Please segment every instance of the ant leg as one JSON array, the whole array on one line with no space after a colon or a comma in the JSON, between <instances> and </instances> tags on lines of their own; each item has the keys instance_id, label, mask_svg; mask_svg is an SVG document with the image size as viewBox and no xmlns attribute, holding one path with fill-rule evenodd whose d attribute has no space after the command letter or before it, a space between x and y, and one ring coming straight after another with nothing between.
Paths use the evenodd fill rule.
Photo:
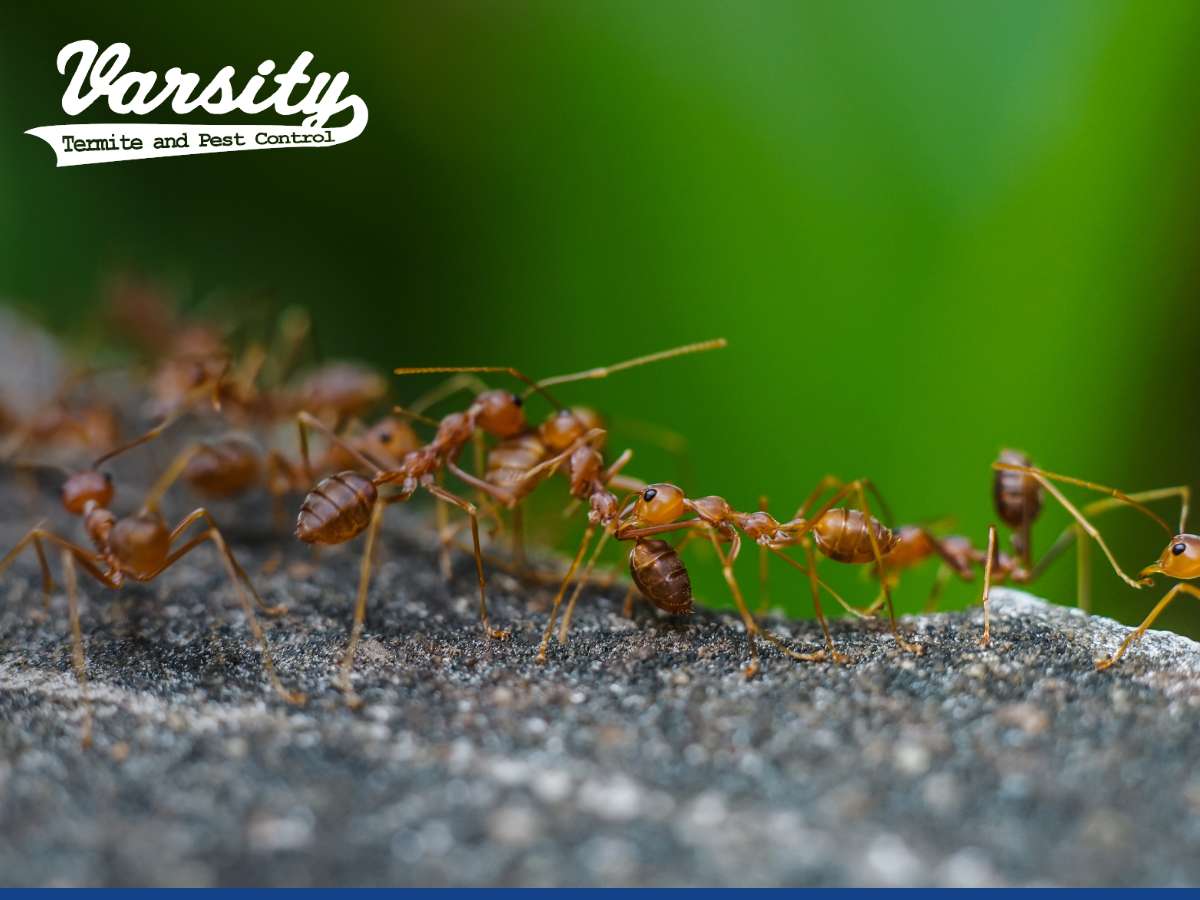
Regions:
<instances>
[{"instance_id":1,"label":"ant leg","mask_svg":"<svg viewBox=\"0 0 1200 900\"><path fill-rule=\"evenodd\" d=\"M357 709L363 702L352 686L350 678L357 645L360 639L365 617L369 584L373 561L373 556L377 535L385 506L383 501L377 500L373 507L371 519L367 529L363 555L361 559L359 583L350 637L339 667L337 685L344 695L348 706Z\"/></svg>"},{"instance_id":2,"label":"ant leg","mask_svg":"<svg viewBox=\"0 0 1200 900\"><path fill-rule=\"evenodd\" d=\"M617 478L619 474L631 460L633 456L633 449L627 448L615 459L601 475L600 479L603 484L607 485ZM632 479L640 485L642 482L637 479Z\"/></svg>"},{"instance_id":3,"label":"ant leg","mask_svg":"<svg viewBox=\"0 0 1200 900\"><path fill-rule=\"evenodd\" d=\"M509 630L493 629L490 625L486 597L486 584L480 546L477 507L472 503L435 484L426 486L427 491L440 500L458 507L466 513L470 519L480 595L480 616L485 633L489 638L506 639L510 634Z\"/></svg>"},{"instance_id":4,"label":"ant leg","mask_svg":"<svg viewBox=\"0 0 1200 900\"><path fill-rule=\"evenodd\" d=\"M1072 523L1063 529L1056 541L1043 555L1024 578L1014 580L1026 584L1036 581L1062 553L1084 533L1077 523ZM1180 498L1180 533L1185 532L1190 502L1190 488L1186 486L1177 486L1132 493L1128 495L1134 501L1145 503L1176 497ZM1089 519L1094 519L1114 509L1126 508L1130 505L1120 498L1109 497L1092 502L1082 508L1082 514ZM1091 598L1080 595L1080 608ZM1079 541L1079 552L1088 553L1084 548L1084 542ZM1079 566L1086 565L1090 577L1090 560L1086 564L1080 561Z\"/></svg>"},{"instance_id":5,"label":"ant leg","mask_svg":"<svg viewBox=\"0 0 1200 900\"><path fill-rule=\"evenodd\" d=\"M554 598L551 610L537 654L536 661L539 665L545 665L547 650L558 614L565 592L580 564L595 531L595 526L589 523L584 533L576 554L559 589ZM582 578L579 583L580 588L583 583Z\"/></svg>"},{"instance_id":6,"label":"ant leg","mask_svg":"<svg viewBox=\"0 0 1200 900\"><path fill-rule=\"evenodd\" d=\"M67 591L69 619L72 637L72 655L73 665L81 693L81 697L84 713L81 741L83 748L87 749L92 744L92 710L88 687L86 660L77 602L77 579L74 554L65 548L61 552L64 579Z\"/></svg>"},{"instance_id":7,"label":"ant leg","mask_svg":"<svg viewBox=\"0 0 1200 900\"><path fill-rule=\"evenodd\" d=\"M204 508L199 508L184 518L172 533L171 542L175 541L185 528L199 520L204 520L208 526L205 531L188 541L170 554L165 562L158 569L139 580L149 581L207 540L215 545L223 562L252 634L260 647L263 667L276 693L289 704L302 705L308 700L303 693L290 692L283 685L278 676L267 637L258 620L247 593L253 596L260 606L267 609L244 571L238 563L212 518Z\"/></svg>"},{"instance_id":8,"label":"ant leg","mask_svg":"<svg viewBox=\"0 0 1200 900\"><path fill-rule=\"evenodd\" d=\"M3 574L26 547L32 545L38 558L42 581L43 607L45 611L49 611L50 595L54 588L54 584L41 542L41 538L48 535L40 523L24 536L0 561L0 574Z\"/></svg>"},{"instance_id":9,"label":"ant leg","mask_svg":"<svg viewBox=\"0 0 1200 900\"><path fill-rule=\"evenodd\" d=\"M991 525L989 529L988 544L984 572L982 602L983 610L983 632L979 642L980 646L987 646L990 642L990 595L993 567L995 563L997 554L997 537L995 525Z\"/></svg>"},{"instance_id":10,"label":"ant leg","mask_svg":"<svg viewBox=\"0 0 1200 900\"><path fill-rule=\"evenodd\" d=\"M803 654L789 648L780 638L758 625L745 602L733 570L733 565L740 553L741 539L737 532L733 532L731 549L728 555L724 553L716 536L716 528L709 527L708 534L721 562L725 579L741 615L747 631L751 650L751 661L742 674L747 678L753 678L759 671L758 651L755 641L755 637L762 637L786 655L803 662L818 661L825 659L824 651L817 654Z\"/></svg>"},{"instance_id":11,"label":"ant leg","mask_svg":"<svg viewBox=\"0 0 1200 900\"><path fill-rule=\"evenodd\" d=\"M825 637L826 649L812 653L798 653L781 646L782 649L794 658L803 661L822 661L829 659L837 663L850 663L850 658L836 651L819 599L819 588L824 587L840 600L839 596L816 578L815 559L811 544L806 541L803 545L809 565L805 568L779 549L774 547L768 548L784 561L808 575L810 582L815 611ZM847 609L854 609L847 605Z\"/></svg>"},{"instance_id":12,"label":"ant leg","mask_svg":"<svg viewBox=\"0 0 1200 900\"><path fill-rule=\"evenodd\" d=\"M742 672L747 679L755 678L760 668L758 650L756 640L759 630L757 623L746 605L737 582L732 566L740 547L740 537L734 532L733 539L733 546L728 557L722 549L715 528L709 526L706 531L722 566L723 576L730 590L743 621L749 645L750 662Z\"/></svg>"},{"instance_id":13,"label":"ant leg","mask_svg":"<svg viewBox=\"0 0 1200 900\"><path fill-rule=\"evenodd\" d=\"M609 529L605 529L602 534L582 574L576 583L575 588L569 600L561 625L558 637L560 643L566 644L568 639L568 633L575 606L584 586L589 580L597 559L599 555L612 533Z\"/></svg>"},{"instance_id":14,"label":"ant leg","mask_svg":"<svg viewBox=\"0 0 1200 900\"><path fill-rule=\"evenodd\" d=\"M920 656L924 651L921 645L908 642L900 633L896 620L886 568L874 528L869 526L872 515L862 481L855 481L848 487L853 487L861 512L868 518L868 526L866 530L872 550L880 583L885 595L885 602L888 612L890 629L897 644L903 650Z\"/></svg>"},{"instance_id":15,"label":"ant leg","mask_svg":"<svg viewBox=\"0 0 1200 900\"><path fill-rule=\"evenodd\" d=\"M623 601L623 616L633 620L636 595L636 584L631 583Z\"/></svg>"},{"instance_id":16,"label":"ant leg","mask_svg":"<svg viewBox=\"0 0 1200 900\"><path fill-rule=\"evenodd\" d=\"M809 510L823 494L832 489L837 491L837 498L822 508L824 512L838 501L852 493L853 488L838 477L833 475L825 475L798 509L792 519L796 519L806 516ZM879 504L886 525L893 519L889 506L876 486L868 479L858 479L859 483L869 490ZM816 519L824 513L820 511L812 517Z\"/></svg>"},{"instance_id":17,"label":"ant leg","mask_svg":"<svg viewBox=\"0 0 1200 900\"><path fill-rule=\"evenodd\" d=\"M1077 526L1076 570L1077 580L1077 602L1080 609L1090 614L1092 607L1091 597L1092 577L1092 559L1091 544L1083 539L1082 528Z\"/></svg>"},{"instance_id":18,"label":"ant leg","mask_svg":"<svg viewBox=\"0 0 1200 900\"><path fill-rule=\"evenodd\" d=\"M938 568L925 605L922 611L927 614L934 612L939 606L941 597L952 573L952 568L943 562Z\"/></svg>"},{"instance_id":19,"label":"ant leg","mask_svg":"<svg viewBox=\"0 0 1200 900\"><path fill-rule=\"evenodd\" d=\"M1163 519L1138 500L1135 495L1131 495L1112 487L1052 472L1035 467L1001 462L997 462L992 464L995 470L1019 472L1033 477L1058 499L1062 494L1050 486L1049 481L1057 481L1077 486L1108 495L1138 510L1159 524L1168 535L1172 534L1170 527ZM1186 489L1165 489L1164 494L1178 493L1181 497L1183 518L1185 521L1190 492ZM1069 511L1074 509L1068 505ZM1077 514L1077 509L1072 514Z\"/></svg>"},{"instance_id":20,"label":"ant leg","mask_svg":"<svg viewBox=\"0 0 1200 900\"><path fill-rule=\"evenodd\" d=\"M486 493L507 508L512 509L519 501L515 494L510 491L492 484L465 471L452 460L448 460L445 467L460 480L469 486Z\"/></svg>"},{"instance_id":21,"label":"ant leg","mask_svg":"<svg viewBox=\"0 0 1200 900\"><path fill-rule=\"evenodd\" d=\"M305 478L310 484L315 482L309 451L308 432L310 428L319 431L331 442L346 452L367 469L377 473L387 470L386 468L340 436L337 431L306 411L301 411L296 415L296 419L303 471Z\"/></svg>"},{"instance_id":22,"label":"ant leg","mask_svg":"<svg viewBox=\"0 0 1200 900\"><path fill-rule=\"evenodd\" d=\"M511 518L512 540L512 554L515 565L523 570L526 566L526 559L524 537L525 530L523 508L520 504L512 509Z\"/></svg>"},{"instance_id":23,"label":"ant leg","mask_svg":"<svg viewBox=\"0 0 1200 900\"><path fill-rule=\"evenodd\" d=\"M247 574L232 554L225 548L228 558L235 572L249 591L260 609L264 614L274 617L282 615L288 610L285 605L268 605L261 597ZM220 530L207 508L200 507L183 518L170 534L169 540L172 544L195 522L203 520L210 531L220 534ZM176 551L168 559L168 564L172 563L184 554ZM165 564L154 572L154 577L166 568ZM223 536L219 546L224 547Z\"/></svg>"},{"instance_id":24,"label":"ant leg","mask_svg":"<svg viewBox=\"0 0 1200 900\"><path fill-rule=\"evenodd\" d=\"M759 616L767 614L770 608L770 601L768 589L768 577L769 573L768 556L768 549L765 545L759 544L759 600L757 612ZM768 512L768 498L763 494L759 499L758 509L763 512Z\"/></svg>"},{"instance_id":25,"label":"ant leg","mask_svg":"<svg viewBox=\"0 0 1200 900\"><path fill-rule=\"evenodd\" d=\"M1200 589L1185 582L1180 582L1175 585L1156 605L1139 626L1127 636L1115 653L1098 661L1096 665L1097 669L1102 671L1111 667L1124 655L1131 645L1140 639L1165 608L1181 593L1186 593L1194 597L1200 598Z\"/></svg>"},{"instance_id":26,"label":"ant leg","mask_svg":"<svg viewBox=\"0 0 1200 900\"><path fill-rule=\"evenodd\" d=\"M202 443L196 443L182 450L164 471L146 494L142 506L143 512L153 512L158 510L162 498L172 485L180 478L195 455L205 448Z\"/></svg>"},{"instance_id":27,"label":"ant leg","mask_svg":"<svg viewBox=\"0 0 1200 900\"><path fill-rule=\"evenodd\" d=\"M448 582L451 580L452 570L450 546L458 531L452 532L450 528L449 511L449 505L439 503L435 505L435 523L439 538L439 568L444 581ZM436 481L438 485L443 485L443 472L439 469L436 475Z\"/></svg>"},{"instance_id":28,"label":"ant leg","mask_svg":"<svg viewBox=\"0 0 1200 900\"><path fill-rule=\"evenodd\" d=\"M842 489L845 485L843 480L833 475L824 475L797 510L793 518L807 517L808 512L821 496L831 489Z\"/></svg>"},{"instance_id":29,"label":"ant leg","mask_svg":"<svg viewBox=\"0 0 1200 900\"><path fill-rule=\"evenodd\" d=\"M1148 580L1135 580L1124 572L1101 534L1081 512L1062 493L1052 481L1042 475L1040 471L1029 467L1028 471L1048 492L1052 494L1077 522L1082 530L1098 544L1118 576L1133 588L1138 589L1152 582ZM1160 518L1135 501L1129 500L1122 494L1121 498L1135 507L1143 510L1160 522L1170 534L1170 530Z\"/></svg>"},{"instance_id":30,"label":"ant leg","mask_svg":"<svg viewBox=\"0 0 1200 900\"><path fill-rule=\"evenodd\" d=\"M820 603L820 596L819 585L816 570L816 561L815 554L810 541L806 540L803 543L807 564L812 598L814 609L824 635L828 655L835 663L846 663L850 661L848 657L836 651L829 628ZM779 556L785 556L780 551Z\"/></svg>"}]
</instances>

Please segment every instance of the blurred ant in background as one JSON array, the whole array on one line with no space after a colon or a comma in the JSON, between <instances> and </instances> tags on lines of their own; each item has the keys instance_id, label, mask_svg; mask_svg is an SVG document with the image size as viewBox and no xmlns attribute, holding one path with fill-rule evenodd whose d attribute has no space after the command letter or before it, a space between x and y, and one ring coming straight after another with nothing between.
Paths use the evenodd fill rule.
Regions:
<instances>
[{"instance_id":1,"label":"blurred ant in background","mask_svg":"<svg viewBox=\"0 0 1200 900\"><path fill-rule=\"evenodd\" d=\"M140 510L132 515L119 517L109 509L116 491L110 475L100 472L102 464L142 442L138 440L101 456L88 469L69 475L62 484L60 500L67 513L81 518L92 549L79 545L37 524L0 561L2 574L27 547L34 548L41 570L44 601L47 606L53 583L45 550L46 543L59 547L67 590L75 669L84 698L85 718L83 739L86 746L91 741L91 714L86 685L86 671L76 594L76 566L108 588L119 590L127 581L150 582L193 550L208 541L215 545L246 617L247 624L261 647L263 666L274 689L287 703L298 704L305 702L304 695L287 691L278 678L265 633L259 624L250 597L266 615L282 615L284 608L265 604L233 554L210 512L201 506L182 518L174 528L169 527L158 508L162 497L177 473L169 470L147 494ZM206 526L202 532L179 544L190 527L198 522Z\"/></svg>"}]
</instances>

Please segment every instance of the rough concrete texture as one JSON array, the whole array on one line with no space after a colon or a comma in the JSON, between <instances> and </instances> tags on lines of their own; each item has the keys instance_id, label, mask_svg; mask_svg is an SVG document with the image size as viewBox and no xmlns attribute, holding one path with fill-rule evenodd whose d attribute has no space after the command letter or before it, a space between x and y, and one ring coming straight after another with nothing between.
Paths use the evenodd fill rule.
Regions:
<instances>
[{"instance_id":1,"label":"rough concrete texture","mask_svg":"<svg viewBox=\"0 0 1200 900\"><path fill-rule=\"evenodd\" d=\"M492 579L495 620L515 630L510 642L484 641L477 624L471 565L460 559L451 585L440 581L431 549L402 535L390 517L355 681L367 706L351 712L330 684L350 619L359 545L325 554L311 573L302 547L275 574L255 577L268 598L291 607L269 630L283 678L311 695L306 709L289 708L272 694L212 551L199 551L157 583L115 594L87 584L83 615L96 720L93 749L80 747L81 698L71 669L64 598L41 623L33 557L0 580L0 882L9 885L807 884L812 885L1195 884L1200 882L1200 774L1191 758L1200 746L1200 646L1171 634L1150 633L1115 672L1097 673L1092 661L1117 645L1126 628L1011 591L997 591L994 645L978 648L979 611L906 620L928 651L918 660L902 653L882 627L839 621L836 637L855 665L793 664L768 648L761 678L745 681L746 640L735 617L704 612L679 622L641 612L635 623L619 615L620 590L585 597L571 642L543 670L532 661L549 596L502 576ZM819 640L814 622L770 622L805 648ZM239 544L248 568L257 572L277 542ZM7 546L25 523L11 521L2 530Z\"/></svg>"}]
</instances>

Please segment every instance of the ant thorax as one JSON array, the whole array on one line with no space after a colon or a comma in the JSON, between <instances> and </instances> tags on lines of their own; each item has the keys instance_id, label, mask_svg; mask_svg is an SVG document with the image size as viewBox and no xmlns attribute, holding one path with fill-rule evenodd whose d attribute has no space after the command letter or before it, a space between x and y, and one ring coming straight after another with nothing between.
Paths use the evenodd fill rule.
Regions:
<instances>
[{"instance_id":1,"label":"ant thorax","mask_svg":"<svg viewBox=\"0 0 1200 900\"><path fill-rule=\"evenodd\" d=\"M737 526L752 539L760 543L772 543L780 541L786 541L787 535L782 531L780 523L768 513L760 511L747 514L736 514L735 519Z\"/></svg>"},{"instance_id":2,"label":"ant thorax","mask_svg":"<svg viewBox=\"0 0 1200 900\"><path fill-rule=\"evenodd\" d=\"M460 448L470 441L475 429L475 416L456 412L447 415L441 420L436 434L429 447L440 453L448 453Z\"/></svg>"},{"instance_id":3,"label":"ant thorax","mask_svg":"<svg viewBox=\"0 0 1200 900\"><path fill-rule=\"evenodd\" d=\"M84 529L99 554L107 557L111 555L110 546L110 537L112 529L117 520L115 514L108 509L90 503L84 514Z\"/></svg>"},{"instance_id":4,"label":"ant thorax","mask_svg":"<svg viewBox=\"0 0 1200 900\"><path fill-rule=\"evenodd\" d=\"M718 496L708 496L687 501L687 503L701 519L713 524L722 524L734 521L741 527L738 517L726 500Z\"/></svg>"}]
</instances>

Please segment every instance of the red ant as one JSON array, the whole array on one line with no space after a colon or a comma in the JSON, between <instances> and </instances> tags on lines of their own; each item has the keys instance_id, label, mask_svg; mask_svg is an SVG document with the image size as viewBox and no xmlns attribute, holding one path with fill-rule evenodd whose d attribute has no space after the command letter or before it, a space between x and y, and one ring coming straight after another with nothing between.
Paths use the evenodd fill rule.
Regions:
<instances>
[{"instance_id":1,"label":"red ant","mask_svg":"<svg viewBox=\"0 0 1200 900\"><path fill-rule=\"evenodd\" d=\"M374 546L383 511L389 504L407 501L421 488L440 502L456 506L468 515L472 532L480 598L480 616L487 638L507 639L509 632L491 627L488 616L485 579L480 548L477 505L438 485L435 477L470 442L477 428L503 440L525 429L522 397L495 389L478 396L467 410L444 416L432 441L405 454L399 466L383 468L334 432L328 425L308 413L300 413L302 457L308 467L307 428L322 431L329 441L374 474L369 478L351 469L324 478L306 495L297 519L296 536L305 543L333 545L344 543L366 531L366 537L350 639L341 663L338 684L352 706L362 704L350 683L350 673L364 621ZM556 400L515 368L489 368L484 371L505 371L542 392L557 407ZM394 493L381 493L382 488L394 488Z\"/></svg>"},{"instance_id":2,"label":"red ant","mask_svg":"<svg viewBox=\"0 0 1200 900\"><path fill-rule=\"evenodd\" d=\"M129 580L148 583L204 542L211 541L217 548L245 614L248 625L262 649L263 665L276 692L288 703L302 704L306 696L287 691L278 678L265 633L259 624L249 597L268 615L280 615L285 608L265 604L233 554L209 512L201 506L184 517L173 529L169 528L157 506L176 474L170 471L149 491L139 512L120 518L109 509L115 493L111 476L98 470L103 463L141 442L137 441L99 457L89 469L70 475L62 485L61 502L68 513L82 518L84 529L94 548L89 550L40 526L34 526L0 562L2 574L26 547L33 546L41 568L43 593L47 605L53 582L42 542L55 544L63 551L76 673L84 693L85 711L84 744L90 743L91 715L86 693L86 678L75 591L75 564L105 586L117 591ZM196 521L205 523L205 530L176 547L177 542Z\"/></svg>"},{"instance_id":3,"label":"red ant","mask_svg":"<svg viewBox=\"0 0 1200 900\"><path fill-rule=\"evenodd\" d=\"M398 466L385 468L337 435L330 427L308 414L300 413L302 458L308 460L306 428L321 430L329 440L374 473L368 478L350 469L325 478L305 498L297 522L296 535L302 541L318 544L341 544L366 531L367 535L350 639L340 667L339 686L353 706L361 702L353 690L349 678L356 646L363 626L374 545L383 509L392 503L406 501L421 488L442 503L462 509L470 523L480 598L480 616L487 638L505 639L510 632L492 628L488 617L484 568L479 536L479 506L440 485L439 474L447 469L464 481L516 505L536 483L604 433L576 414L552 416L555 424L545 432L562 438L558 428L571 432L571 439L551 458L535 448L537 462L521 461L518 475L499 486L467 474L457 464L458 456L480 430L503 443L519 438L528 449L531 432L523 408L525 397L494 388L479 394L465 412L450 413L437 422L437 432L430 443L406 453ZM546 385L599 377L631 366L704 347L723 345L721 340L605 367L537 382L513 367L420 367L395 369L396 374L473 373L505 373L529 385L525 396L538 391L557 411L564 409L549 392ZM509 466L500 464L489 471L495 473ZM580 491L587 484L580 469ZM396 492L384 494L380 489L391 487ZM615 469L607 474L610 480L616 476Z\"/></svg>"},{"instance_id":4,"label":"red ant","mask_svg":"<svg viewBox=\"0 0 1200 900\"><path fill-rule=\"evenodd\" d=\"M500 442L486 453L484 478L465 472L453 459L447 462L447 470L516 514L538 485L564 466L573 499L588 504L588 522L577 552L553 602L552 613L538 652L538 663L544 663L553 625L566 589L576 572L598 527L603 533L570 602L572 606L611 532L619 510L616 496L608 488L641 490L645 483L619 475L633 456L628 448L609 465L598 446L605 436L598 413L586 407L559 408L547 417L537 429L528 428ZM544 379L537 383L540 389L580 380L605 378L616 372L659 361L725 347L727 342L720 338L661 351L605 366ZM457 368L397 369L398 374L435 371L467 374L481 369ZM524 557L519 549L520 521L514 522L515 555L520 566Z\"/></svg>"},{"instance_id":5,"label":"red ant","mask_svg":"<svg viewBox=\"0 0 1200 900\"><path fill-rule=\"evenodd\" d=\"M1182 496L1186 515L1188 491L1187 487L1159 489L1133 494L1035 469L1024 452L1003 449L994 467L993 497L998 518L1012 530L1013 555L998 550L995 526L990 527L987 550L979 548L967 537L959 535L937 537L925 526L906 526L896 530L897 544L885 557L885 573L894 588L901 572L937 555L942 560L926 608L932 610L951 573L966 581L973 580L976 569L982 569L985 575L983 645L990 643L990 608L987 602L991 584L1003 582L1025 585L1035 582L1072 542L1083 534L1096 540L1119 576L1132 586L1141 586L1123 573L1105 542L1088 519L1118 506L1134 506L1170 531L1161 519L1142 504L1175 496ZM1077 521L1065 529L1049 550L1035 563L1032 550L1032 526L1041 513L1046 488ZM1055 478L1111 495L1079 510L1045 479ZM1079 606L1090 610L1090 555L1086 552L1088 543L1080 541L1078 549ZM882 597L865 612L872 613L882 604Z\"/></svg>"},{"instance_id":6,"label":"red ant","mask_svg":"<svg viewBox=\"0 0 1200 900\"><path fill-rule=\"evenodd\" d=\"M1112 655L1097 661L1097 669L1104 670L1114 665L1145 632L1166 607L1182 592L1200 598L1200 589L1185 582L1200 576L1200 536L1187 533L1186 526L1190 503L1190 489L1186 486L1171 487L1131 494L1103 485L1051 472L1026 464L1009 461L1003 457L992 466L1011 480L1017 478L1028 479L1052 495L1075 518L1076 524L1068 528L1047 554L1052 559L1073 539L1085 535L1097 542L1116 574L1134 589L1152 585L1154 575L1161 574L1178 581ZM1142 504L1146 502L1174 496L1180 497L1181 506L1179 527L1156 562L1144 568L1136 580L1125 573L1100 533L1087 517L1121 505L1131 506L1154 520L1171 536L1173 531L1162 518ZM1064 496L1054 482L1070 484L1109 495L1106 499L1090 505L1082 512ZM984 582L985 633L983 643L987 640L987 609L993 571L996 566L996 531L993 525L989 530L989 546ZM1041 572L1045 566L1040 562L1033 572Z\"/></svg>"},{"instance_id":7,"label":"red ant","mask_svg":"<svg viewBox=\"0 0 1200 900\"><path fill-rule=\"evenodd\" d=\"M699 531L708 537L722 564L723 575L746 627L751 659L744 675L752 678L759 670L756 636L761 636L792 658L802 661L830 660L845 663L849 659L836 650L820 602L815 556L808 535L822 554L836 561L853 564L874 563L881 576L884 571L883 557L896 545L895 534L872 515L865 492L872 487L865 479L839 486L833 495L809 516L807 511L827 488L835 485L832 479L825 479L790 520L781 523L763 510L747 513L736 511L724 498L713 496L689 499L679 487L665 483L648 485L630 508L622 505L623 513L615 534L618 540L639 540L677 530ZM744 599L732 568L741 551L741 532L809 577L815 611L825 636L825 649L802 654L787 647L780 639L759 627ZM674 565L644 564L659 549L634 546L631 557L637 584L653 603L669 597L672 586L657 576L674 572ZM907 652L921 654L924 649L905 640L898 631L887 583L883 582L892 633L898 645ZM802 565L782 551L798 544L805 550L807 566ZM837 503L850 495L856 498L858 509L836 508ZM727 541L731 546L727 554L721 545ZM689 511L694 518L680 520Z\"/></svg>"}]
</instances>

